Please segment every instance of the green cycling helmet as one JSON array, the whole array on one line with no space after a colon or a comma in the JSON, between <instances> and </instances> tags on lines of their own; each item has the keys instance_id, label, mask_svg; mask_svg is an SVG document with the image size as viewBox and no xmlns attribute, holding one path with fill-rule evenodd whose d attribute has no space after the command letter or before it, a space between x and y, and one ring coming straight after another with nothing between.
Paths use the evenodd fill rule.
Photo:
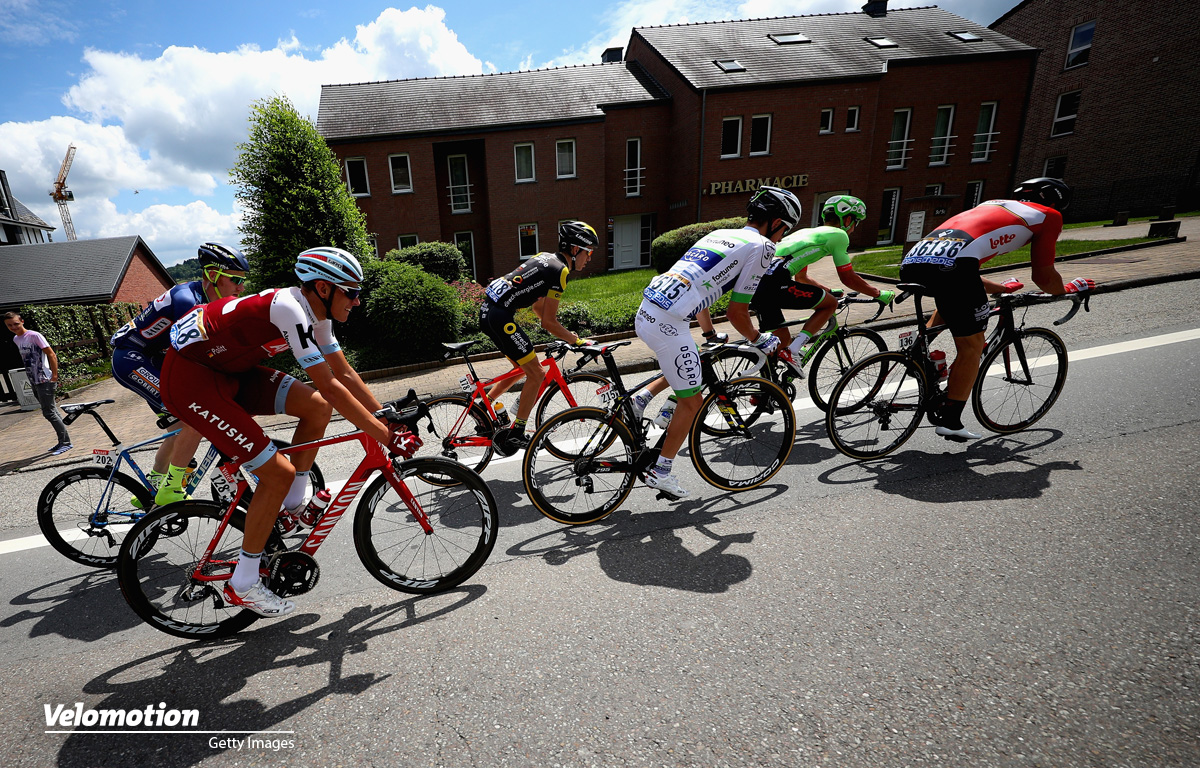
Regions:
<instances>
[{"instance_id":1,"label":"green cycling helmet","mask_svg":"<svg viewBox=\"0 0 1200 768\"><path fill-rule=\"evenodd\" d=\"M837 195L828 199L822 206L822 221L830 212L837 217L840 223L848 215L853 216L856 221L860 223L866 219L866 205L860 198L848 195Z\"/></svg>"}]
</instances>

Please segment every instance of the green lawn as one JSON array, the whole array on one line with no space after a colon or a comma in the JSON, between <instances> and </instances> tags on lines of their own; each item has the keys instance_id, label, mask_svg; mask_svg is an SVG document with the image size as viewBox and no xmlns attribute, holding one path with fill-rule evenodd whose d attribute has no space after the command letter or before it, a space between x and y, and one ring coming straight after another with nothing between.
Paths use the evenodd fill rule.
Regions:
<instances>
[{"instance_id":1,"label":"green lawn","mask_svg":"<svg viewBox=\"0 0 1200 768\"><path fill-rule=\"evenodd\" d=\"M1112 219L1100 221L1084 222L1065 224L1063 229L1070 229L1101 226L1111 223ZM1128 222L1132 223L1147 222L1153 220L1158 217L1152 216L1147 216L1143 217L1130 218ZM1175 218L1182 218L1200 216L1200 211L1190 211L1176 214Z\"/></svg>"},{"instance_id":2,"label":"green lawn","mask_svg":"<svg viewBox=\"0 0 1200 768\"><path fill-rule=\"evenodd\" d=\"M851 257L855 271L884 277L898 278L899 264L903 249L899 246L890 248L868 251ZM1112 240L1061 240L1057 243L1056 251L1059 256L1069 255L1161 239L1159 238L1131 238ZM997 256L987 262L986 267L1002 266L1028 263L1030 259L1030 247L1026 246L1015 251Z\"/></svg>"},{"instance_id":3,"label":"green lawn","mask_svg":"<svg viewBox=\"0 0 1200 768\"><path fill-rule=\"evenodd\" d=\"M569 280L563 299L564 303L633 295L640 296L642 291L657 273L652 269L645 269L616 271L591 277Z\"/></svg>"}]
</instances>

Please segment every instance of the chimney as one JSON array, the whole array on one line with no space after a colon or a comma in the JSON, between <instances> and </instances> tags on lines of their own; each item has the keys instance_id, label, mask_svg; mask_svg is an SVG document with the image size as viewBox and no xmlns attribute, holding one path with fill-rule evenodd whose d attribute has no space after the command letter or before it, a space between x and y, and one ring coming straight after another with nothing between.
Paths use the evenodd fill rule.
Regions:
<instances>
[{"instance_id":1,"label":"chimney","mask_svg":"<svg viewBox=\"0 0 1200 768\"><path fill-rule=\"evenodd\" d=\"M618 62L622 60L623 56L623 47L611 47L604 51L601 58L601 62L604 63Z\"/></svg>"},{"instance_id":2,"label":"chimney","mask_svg":"<svg viewBox=\"0 0 1200 768\"><path fill-rule=\"evenodd\" d=\"M886 17L887 13L887 4L888 0L868 0L862 7L863 12L874 18Z\"/></svg>"}]
</instances>

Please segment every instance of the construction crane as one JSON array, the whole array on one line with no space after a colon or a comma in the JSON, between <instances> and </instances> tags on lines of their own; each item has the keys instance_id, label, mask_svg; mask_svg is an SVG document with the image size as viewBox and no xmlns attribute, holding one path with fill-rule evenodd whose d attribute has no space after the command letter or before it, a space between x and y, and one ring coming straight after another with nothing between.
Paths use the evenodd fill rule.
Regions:
<instances>
[{"instance_id":1,"label":"construction crane","mask_svg":"<svg viewBox=\"0 0 1200 768\"><path fill-rule=\"evenodd\" d=\"M68 148L53 189L49 194L57 204L67 240L72 241L77 240L67 203L75 200L72 192L66 188L66 178L71 166L77 148L72 144Z\"/></svg>"}]
</instances>

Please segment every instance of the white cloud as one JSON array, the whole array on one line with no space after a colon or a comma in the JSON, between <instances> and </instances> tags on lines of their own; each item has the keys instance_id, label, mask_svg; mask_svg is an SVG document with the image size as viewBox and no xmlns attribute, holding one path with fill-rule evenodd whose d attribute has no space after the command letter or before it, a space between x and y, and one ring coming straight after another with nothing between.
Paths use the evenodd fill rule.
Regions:
<instances>
[{"instance_id":1,"label":"white cloud","mask_svg":"<svg viewBox=\"0 0 1200 768\"><path fill-rule=\"evenodd\" d=\"M0 0L0 40L7 43L29 45L42 45L55 40L74 40L76 36L76 26L69 7L57 2L43 2L39 3L34 0Z\"/></svg>"},{"instance_id":2,"label":"white cloud","mask_svg":"<svg viewBox=\"0 0 1200 768\"><path fill-rule=\"evenodd\" d=\"M185 205L152 205L137 212L121 212L110 200L103 200L83 223L92 226L93 237L113 237L138 233L164 264L171 265L195 256L198 245L206 240L237 244L241 238L236 229L241 218L239 213L223 214L202 201L195 201ZM79 218L72 207L73 222L79 227Z\"/></svg>"}]
</instances>

